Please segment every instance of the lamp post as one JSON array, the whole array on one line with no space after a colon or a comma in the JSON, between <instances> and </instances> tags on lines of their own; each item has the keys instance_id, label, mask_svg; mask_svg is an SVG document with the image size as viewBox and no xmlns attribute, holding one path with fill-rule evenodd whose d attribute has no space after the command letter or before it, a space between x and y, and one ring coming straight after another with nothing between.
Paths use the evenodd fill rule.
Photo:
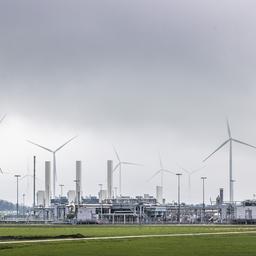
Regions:
<instances>
[{"instance_id":1,"label":"lamp post","mask_svg":"<svg viewBox=\"0 0 256 256\"><path fill-rule=\"evenodd\" d=\"M16 177L17 187L17 197L16 212L16 220L18 220L19 210L19 199L18 201L19 195L19 187L18 180L19 182L19 177L21 177L21 175L14 175L15 179Z\"/></svg>"},{"instance_id":2,"label":"lamp post","mask_svg":"<svg viewBox=\"0 0 256 256\"><path fill-rule=\"evenodd\" d=\"M180 176L183 174L181 173L176 173L178 180L178 211L177 220L179 224L180 222Z\"/></svg>"},{"instance_id":3,"label":"lamp post","mask_svg":"<svg viewBox=\"0 0 256 256\"><path fill-rule=\"evenodd\" d=\"M208 178L206 177L201 177L202 182L203 186L203 214L201 214L201 222L204 222L205 220L205 180Z\"/></svg>"}]
</instances>

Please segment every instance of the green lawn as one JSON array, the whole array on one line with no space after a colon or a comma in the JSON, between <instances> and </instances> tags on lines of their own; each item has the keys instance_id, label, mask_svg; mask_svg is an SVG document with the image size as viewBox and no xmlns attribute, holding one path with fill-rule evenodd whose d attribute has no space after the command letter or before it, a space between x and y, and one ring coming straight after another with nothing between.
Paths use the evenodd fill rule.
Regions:
<instances>
[{"instance_id":1,"label":"green lawn","mask_svg":"<svg viewBox=\"0 0 256 256\"><path fill-rule=\"evenodd\" d=\"M118 240L96 241L57 242L57 243L30 244L22 245L0 245L0 256L9 256L13 255L20 256L39 256L43 255L52 256L68 256L73 255L77 256L81 255L106 256L123 256L127 255L140 256L173 255L177 256L194 255L198 256L202 255L213 256L247 256L256 255L256 236L242 234L244 235L225 235L196 237L175 237L153 238L146 238Z\"/></svg>"},{"instance_id":2,"label":"green lawn","mask_svg":"<svg viewBox=\"0 0 256 256\"><path fill-rule=\"evenodd\" d=\"M223 234L216 235L173 237L136 238L109 240L71 241L60 241L51 243L47 242L41 243L17 244L0 244L0 256L14 255L19 256L39 256L43 255L48 256L84 255L103 256L123 256L128 255L139 256L172 255L176 256L194 255L198 256L202 255L213 256L247 256L256 255L256 234ZM7 236L18 236L30 238L34 236L41 237L53 237L61 235L80 234L89 237L152 234L161 234L211 232L240 231L256 230L256 226L0 226L0 237Z\"/></svg>"},{"instance_id":3,"label":"green lawn","mask_svg":"<svg viewBox=\"0 0 256 256\"><path fill-rule=\"evenodd\" d=\"M169 225L161 226L94 226L87 225L79 226L23 226L6 226L2 225L4 226L0 226L0 239L5 236L18 236L26 238L27 237L31 238L35 236L39 238L42 237L53 237L63 235L67 235L80 234L86 237L113 236L128 235L160 234L183 233L213 232L234 231L252 230L256 230L256 226L167 226Z\"/></svg>"}]
</instances>

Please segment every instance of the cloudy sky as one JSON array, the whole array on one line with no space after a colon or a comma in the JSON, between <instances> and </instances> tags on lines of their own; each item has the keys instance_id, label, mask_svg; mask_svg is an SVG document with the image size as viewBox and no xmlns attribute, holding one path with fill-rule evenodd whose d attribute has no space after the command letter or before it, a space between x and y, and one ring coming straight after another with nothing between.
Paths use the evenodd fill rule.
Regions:
<instances>
[{"instance_id":1,"label":"cloudy sky","mask_svg":"<svg viewBox=\"0 0 256 256\"><path fill-rule=\"evenodd\" d=\"M183 0L131 0L127 1L111 0L72 0L18 1L1 0L0 5L0 113L8 115L0 127L0 165L4 171L24 175L32 173L32 156L37 155L38 189L43 189L45 160L51 160L51 154L26 143L26 138L51 148L56 148L74 135L80 136L57 154L58 184L65 184L64 191L74 188L75 160L83 160L83 195L96 194L100 183L106 184L106 160L111 159L117 162L111 145L116 147L122 160L142 163L143 167L124 166L123 171L123 194L133 196L146 193L155 194L155 186L160 184L160 176L148 182L149 177L159 169L158 153L160 154L165 168L178 172L180 165L192 170L204 165L201 161L227 138L225 119L229 118L233 136L256 146L256 72L256 28L256 2L252 0L195 1ZM192 193L188 196L188 177L184 174L182 178L182 201L202 201L201 175L207 176L206 191L207 201L216 199L219 187L224 187L225 199L228 200L228 148L226 147L208 161L205 168L192 176ZM256 150L240 145L234 145L234 158L235 200L251 199L256 191ZM0 198L15 201L15 180L12 174L0 176ZM176 177L167 175L164 180L164 196L169 201L177 200ZM26 193L27 203L31 203L32 179L24 178L21 182L21 193ZM118 186L117 176L115 172L115 186Z\"/></svg>"}]
</instances>

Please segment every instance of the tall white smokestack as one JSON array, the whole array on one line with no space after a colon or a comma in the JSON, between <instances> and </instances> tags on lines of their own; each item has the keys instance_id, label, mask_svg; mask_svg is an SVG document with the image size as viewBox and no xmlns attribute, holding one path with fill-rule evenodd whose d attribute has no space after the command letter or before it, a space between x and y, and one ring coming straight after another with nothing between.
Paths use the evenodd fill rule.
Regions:
<instances>
[{"instance_id":1,"label":"tall white smokestack","mask_svg":"<svg viewBox=\"0 0 256 256\"><path fill-rule=\"evenodd\" d=\"M112 160L108 160L107 163L107 196L110 200L113 196L113 162Z\"/></svg>"},{"instance_id":2,"label":"tall white smokestack","mask_svg":"<svg viewBox=\"0 0 256 256\"><path fill-rule=\"evenodd\" d=\"M156 198L158 203L162 204L163 202L163 187L161 186L156 186Z\"/></svg>"},{"instance_id":3,"label":"tall white smokestack","mask_svg":"<svg viewBox=\"0 0 256 256\"><path fill-rule=\"evenodd\" d=\"M50 205L51 189L51 162L49 161L45 161L45 207L49 207Z\"/></svg>"},{"instance_id":4,"label":"tall white smokestack","mask_svg":"<svg viewBox=\"0 0 256 256\"><path fill-rule=\"evenodd\" d=\"M77 203L80 203L81 198L82 178L82 162L80 161L76 161L76 199Z\"/></svg>"}]
</instances>

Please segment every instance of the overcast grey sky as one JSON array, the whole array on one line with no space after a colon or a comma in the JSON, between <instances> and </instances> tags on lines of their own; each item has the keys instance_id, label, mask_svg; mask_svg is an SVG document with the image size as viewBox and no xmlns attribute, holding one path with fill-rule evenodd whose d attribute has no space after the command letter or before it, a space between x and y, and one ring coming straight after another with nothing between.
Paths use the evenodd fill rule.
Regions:
<instances>
[{"instance_id":1,"label":"overcast grey sky","mask_svg":"<svg viewBox=\"0 0 256 256\"><path fill-rule=\"evenodd\" d=\"M162 156L166 168L177 171L177 163L192 169L202 165L202 159L214 150L227 136L225 117L229 117L234 137L256 145L255 123L256 109L255 92L256 42L256 2L243 0L205 1L160 0L98 1L58 0L38 1L0 0L0 112L9 114L0 128L0 165L5 170L14 170L22 174L32 171L32 157L35 153L38 158L38 176L43 180L43 162L52 158L49 154L26 143L26 138L54 148L77 133L78 139L58 153L58 182L66 185L64 190L73 189L75 160L80 159L84 162L84 195L97 193L99 183L106 183L106 159L115 159L112 150L113 143L124 160L143 163L144 167L124 167L123 193L133 195L146 193L155 194L155 186L159 184L159 179L146 181L159 168L158 153ZM228 196L228 149L225 148L208 161L205 170L193 176L191 199L195 202L201 200L201 175L208 176L206 187L207 198L215 199L219 187L224 187L226 200ZM237 144L234 149L235 200L250 199L255 192L256 168L256 151ZM15 201L15 182L11 175L0 176L0 198ZM164 196L170 201L176 200L176 177L165 178ZM187 175L182 177L182 196L184 201L188 201ZM29 181L22 181L21 189L31 201ZM39 181L38 188L43 188Z\"/></svg>"}]
</instances>

